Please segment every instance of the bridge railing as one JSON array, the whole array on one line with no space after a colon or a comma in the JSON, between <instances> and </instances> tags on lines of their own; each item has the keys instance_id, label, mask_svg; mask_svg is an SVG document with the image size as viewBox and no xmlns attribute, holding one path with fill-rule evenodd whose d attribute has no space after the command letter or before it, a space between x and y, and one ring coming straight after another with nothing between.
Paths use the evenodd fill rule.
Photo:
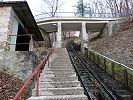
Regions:
<instances>
[{"instance_id":1,"label":"bridge railing","mask_svg":"<svg viewBox=\"0 0 133 100\"><path fill-rule=\"evenodd\" d=\"M98 65L106 72L110 75L112 76L112 78L116 80L122 84L126 88L131 91L133 91L133 69L127 66L117 62L113 60L98 53L92 50L85 48L85 55Z\"/></svg>"},{"instance_id":2,"label":"bridge railing","mask_svg":"<svg viewBox=\"0 0 133 100\"><path fill-rule=\"evenodd\" d=\"M53 18L66 17L82 17L75 12L57 12L53 17L49 11L48 13L44 13L36 15L34 17L36 20L41 19L49 18ZM111 13L94 13L90 14L85 14L84 18L85 17L96 18L113 18L113 17Z\"/></svg>"}]
</instances>

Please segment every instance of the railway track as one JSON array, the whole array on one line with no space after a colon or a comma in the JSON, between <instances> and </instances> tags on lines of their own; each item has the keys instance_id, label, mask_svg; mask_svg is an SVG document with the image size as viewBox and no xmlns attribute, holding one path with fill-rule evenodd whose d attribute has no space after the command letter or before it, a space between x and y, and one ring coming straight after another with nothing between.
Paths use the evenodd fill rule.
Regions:
<instances>
[{"instance_id":1,"label":"railway track","mask_svg":"<svg viewBox=\"0 0 133 100\"><path fill-rule=\"evenodd\" d=\"M95 67L94 67L92 63L90 63L82 57L81 56L75 49L76 49L74 45L74 44L69 43L67 47L68 52L72 63L75 70L80 81L82 86L84 89L85 93L88 97L88 100L131 100L131 96L125 89L124 91L124 87L119 84L116 84L118 83L114 81L112 82L111 78L107 77L106 78L105 72L101 70L101 71ZM110 80L110 83L115 87L110 87L110 84L105 82L105 81L102 80ZM112 88L115 88L116 91L112 90ZM99 74L95 73L98 72ZM100 74L102 75L99 75Z\"/></svg>"}]
</instances>

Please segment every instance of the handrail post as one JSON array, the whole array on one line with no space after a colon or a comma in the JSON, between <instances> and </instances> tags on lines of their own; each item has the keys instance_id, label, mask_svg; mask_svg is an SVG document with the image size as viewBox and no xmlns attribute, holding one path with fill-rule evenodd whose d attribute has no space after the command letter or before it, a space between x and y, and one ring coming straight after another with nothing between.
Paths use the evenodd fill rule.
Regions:
<instances>
[{"instance_id":1,"label":"handrail post","mask_svg":"<svg viewBox=\"0 0 133 100\"><path fill-rule=\"evenodd\" d=\"M40 67L38 70L37 76L36 89L36 96L39 96L39 83L40 71Z\"/></svg>"},{"instance_id":2,"label":"handrail post","mask_svg":"<svg viewBox=\"0 0 133 100\"><path fill-rule=\"evenodd\" d=\"M33 44L32 41L32 34L30 34L30 38L29 47L29 51L32 51L33 46L31 45Z\"/></svg>"},{"instance_id":3,"label":"handrail post","mask_svg":"<svg viewBox=\"0 0 133 100\"><path fill-rule=\"evenodd\" d=\"M50 64L49 58L50 60L50 58L49 56L48 59L48 68Z\"/></svg>"},{"instance_id":4,"label":"handrail post","mask_svg":"<svg viewBox=\"0 0 133 100\"><path fill-rule=\"evenodd\" d=\"M52 53L53 54L54 54L55 44L53 42L53 45L52 50L53 48Z\"/></svg>"}]
</instances>

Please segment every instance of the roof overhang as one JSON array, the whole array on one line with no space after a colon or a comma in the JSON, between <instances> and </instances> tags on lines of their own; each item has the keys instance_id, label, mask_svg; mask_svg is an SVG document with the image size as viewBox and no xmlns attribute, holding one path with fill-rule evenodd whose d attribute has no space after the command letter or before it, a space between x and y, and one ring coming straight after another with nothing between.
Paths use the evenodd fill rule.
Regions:
<instances>
[{"instance_id":1,"label":"roof overhang","mask_svg":"<svg viewBox=\"0 0 133 100\"><path fill-rule=\"evenodd\" d=\"M44 40L43 39L42 35L41 34L34 18L29 7L27 2L25 1L8 1L4 2L0 2L0 7L3 7L8 6L12 7L17 15L21 20L24 25L27 29L27 30L29 33L30 34L34 34L36 38L40 41Z\"/></svg>"}]
</instances>

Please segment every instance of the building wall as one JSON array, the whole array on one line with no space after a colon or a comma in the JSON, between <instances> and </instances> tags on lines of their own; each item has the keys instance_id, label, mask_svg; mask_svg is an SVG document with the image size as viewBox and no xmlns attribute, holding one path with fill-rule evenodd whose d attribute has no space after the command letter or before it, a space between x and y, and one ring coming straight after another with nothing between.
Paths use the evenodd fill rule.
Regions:
<instances>
[{"instance_id":1,"label":"building wall","mask_svg":"<svg viewBox=\"0 0 133 100\"><path fill-rule=\"evenodd\" d=\"M0 50L2 50L2 51L6 49L9 49L7 45L9 42L9 35L12 28L11 23L12 23L10 15L12 13L10 13L12 8L10 7L1 7L0 10Z\"/></svg>"},{"instance_id":2,"label":"building wall","mask_svg":"<svg viewBox=\"0 0 133 100\"><path fill-rule=\"evenodd\" d=\"M11 45L9 44L12 44L12 39L16 44L16 38L13 38L9 35L17 35L18 28L18 24L22 24L21 25L23 28L24 26L22 22L18 17L14 11L12 7L0 7L0 71L3 71L8 73L9 74L19 78L20 79L25 80L31 74L33 70L36 66L38 63L37 57L35 53L26 51L21 52L15 51L11 51ZM14 20L16 21L14 24Z\"/></svg>"},{"instance_id":3,"label":"building wall","mask_svg":"<svg viewBox=\"0 0 133 100\"><path fill-rule=\"evenodd\" d=\"M44 40L44 41L39 42L44 46L50 48L51 46L51 42L49 34L44 31L40 29L40 31Z\"/></svg>"},{"instance_id":4,"label":"building wall","mask_svg":"<svg viewBox=\"0 0 133 100\"><path fill-rule=\"evenodd\" d=\"M13 45L12 45L12 49L10 44L14 44L16 43L16 37L12 37L9 35L17 35L18 27L19 22L23 27L23 25L21 21L16 14L12 8L13 7L0 7L0 17L1 15L0 20L0 51L7 50L11 50L15 51L15 50L14 48L13 50ZM15 45L14 47L15 49Z\"/></svg>"},{"instance_id":5,"label":"building wall","mask_svg":"<svg viewBox=\"0 0 133 100\"><path fill-rule=\"evenodd\" d=\"M39 61L37 56L36 56L34 52L30 51L32 52L24 51L3 51L1 52L0 53L0 71L4 71L4 72L9 74L15 77L18 77L19 79L26 80L29 76L30 74L31 76L32 71L36 68L38 63L40 63L37 61Z\"/></svg>"}]
</instances>

